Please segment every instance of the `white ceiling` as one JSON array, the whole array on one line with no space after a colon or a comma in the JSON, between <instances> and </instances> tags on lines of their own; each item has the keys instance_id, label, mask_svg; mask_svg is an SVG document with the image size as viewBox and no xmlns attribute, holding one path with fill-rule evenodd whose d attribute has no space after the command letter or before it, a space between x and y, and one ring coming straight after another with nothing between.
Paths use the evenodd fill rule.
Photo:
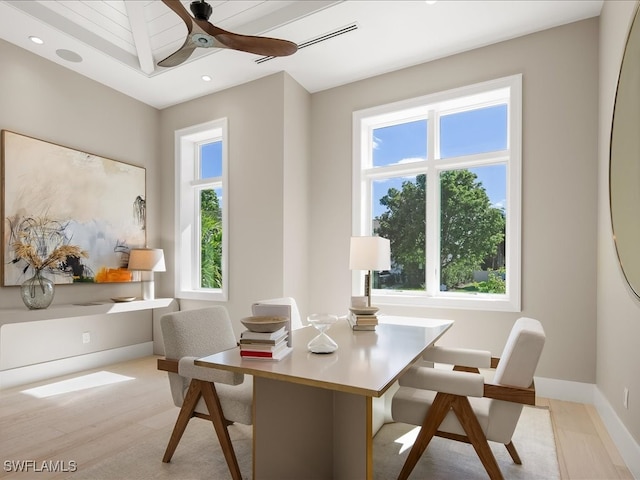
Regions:
<instances>
[{"instance_id":1,"label":"white ceiling","mask_svg":"<svg viewBox=\"0 0 640 480\"><path fill-rule=\"evenodd\" d=\"M163 108L284 70L312 93L368 77L564 24L599 15L604 0L440 0L434 3L422 0L402 1L373 0L317 1L235 0L209 1L215 10L209 21L219 27L237 33L283 38L299 44L354 24L357 29L302 49L291 56L278 58L258 64L256 55L227 49L198 49L187 62L173 68L156 67L156 63L180 48L186 36L186 28L180 18L159 0L0 0L0 38L14 44L157 108ZM28 36L38 36L44 40L44 45L35 45ZM82 62L71 61L70 52L80 55ZM201 75L209 75L213 80L204 83ZM188 10L190 0L181 0Z\"/></svg>"}]
</instances>

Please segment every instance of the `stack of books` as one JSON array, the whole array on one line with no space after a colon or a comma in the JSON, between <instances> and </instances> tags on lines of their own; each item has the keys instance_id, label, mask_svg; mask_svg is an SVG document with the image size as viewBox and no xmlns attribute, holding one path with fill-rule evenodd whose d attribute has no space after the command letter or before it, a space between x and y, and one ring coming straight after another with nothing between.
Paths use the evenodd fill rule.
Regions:
<instances>
[{"instance_id":1,"label":"stack of books","mask_svg":"<svg viewBox=\"0 0 640 480\"><path fill-rule=\"evenodd\" d=\"M240 342L240 355L244 358L252 358L270 360L280 360L290 353L293 349L287 345L288 331L286 326L283 327L274 332L268 333L256 332L248 330L241 333Z\"/></svg>"},{"instance_id":2,"label":"stack of books","mask_svg":"<svg viewBox=\"0 0 640 480\"><path fill-rule=\"evenodd\" d=\"M348 321L352 329L356 331L370 331L374 330L378 324L378 319L376 313L357 313L351 310L347 316Z\"/></svg>"}]
</instances>

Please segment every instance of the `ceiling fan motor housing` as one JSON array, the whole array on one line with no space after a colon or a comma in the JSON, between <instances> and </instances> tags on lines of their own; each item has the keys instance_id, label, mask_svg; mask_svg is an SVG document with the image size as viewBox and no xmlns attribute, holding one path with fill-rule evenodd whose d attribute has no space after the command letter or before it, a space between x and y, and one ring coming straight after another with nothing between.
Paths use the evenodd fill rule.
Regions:
<instances>
[{"instance_id":1,"label":"ceiling fan motor housing","mask_svg":"<svg viewBox=\"0 0 640 480\"><path fill-rule=\"evenodd\" d=\"M195 18L207 21L212 14L213 8L207 3L203 0L193 0L190 5L190 9L193 14Z\"/></svg>"},{"instance_id":2,"label":"ceiling fan motor housing","mask_svg":"<svg viewBox=\"0 0 640 480\"><path fill-rule=\"evenodd\" d=\"M191 35L191 41L196 47L209 48L215 47L214 38L206 34L200 33L195 33Z\"/></svg>"}]
</instances>

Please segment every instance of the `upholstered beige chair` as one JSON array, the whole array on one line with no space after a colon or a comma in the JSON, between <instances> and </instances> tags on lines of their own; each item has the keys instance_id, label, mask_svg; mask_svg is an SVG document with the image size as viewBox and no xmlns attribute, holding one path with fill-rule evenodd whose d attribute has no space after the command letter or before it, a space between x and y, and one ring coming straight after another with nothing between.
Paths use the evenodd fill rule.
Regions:
<instances>
[{"instance_id":1,"label":"upholstered beige chair","mask_svg":"<svg viewBox=\"0 0 640 480\"><path fill-rule=\"evenodd\" d=\"M162 461L169 463L191 417L203 418L212 422L233 479L241 480L241 474L227 427L231 423L236 422L247 425L252 424L252 377L225 371L198 366L194 365L194 359L236 347L237 343L229 316L225 308L220 305L208 308L182 311L165 314L161 319L161 327L163 335L166 359L158 360L158 368L169 372L169 382L174 404L181 408Z\"/></svg>"},{"instance_id":2,"label":"upholstered beige chair","mask_svg":"<svg viewBox=\"0 0 640 480\"><path fill-rule=\"evenodd\" d=\"M407 479L434 435L472 444L491 479L503 479L502 474L487 441L504 443L515 464L522 463L511 440L524 404L535 405L533 378L545 341L545 333L539 321L524 317L517 320L512 329L500 359L492 358L488 351L431 347L425 354L424 361L454 365L454 370L414 366L399 380L400 387L392 399L392 416L394 421L421 426L418 436L407 458L398 478ZM495 375L489 384L478 368L495 368Z\"/></svg>"}]
</instances>

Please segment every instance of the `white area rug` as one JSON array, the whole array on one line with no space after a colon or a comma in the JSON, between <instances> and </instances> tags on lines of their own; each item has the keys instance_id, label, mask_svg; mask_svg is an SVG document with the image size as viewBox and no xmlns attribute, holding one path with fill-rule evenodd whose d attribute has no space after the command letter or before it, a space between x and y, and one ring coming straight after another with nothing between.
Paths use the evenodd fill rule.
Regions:
<instances>
[{"instance_id":1,"label":"white area rug","mask_svg":"<svg viewBox=\"0 0 640 480\"><path fill-rule=\"evenodd\" d=\"M546 408L524 407L512 441L521 457L522 465L514 464L504 445L490 442L492 450L505 479L512 480L526 479L555 480L560 478L554 437L549 412ZM443 480L487 480L488 476L472 446L468 444L435 437L429 445L410 476L412 480L434 479ZM385 424L375 437L374 444L374 479L379 480L388 480L395 479L401 470L412 444L403 445L399 439L418 427L397 423L399 424Z\"/></svg>"},{"instance_id":2,"label":"white area rug","mask_svg":"<svg viewBox=\"0 0 640 480\"><path fill-rule=\"evenodd\" d=\"M170 463L165 465L161 460L171 431L159 432L146 441L88 469L81 469L72 475L73 480L160 480L164 479L181 480L227 480L230 476L211 424L194 418L190 423ZM552 427L548 410L541 408L525 407L513 440L522 460L523 465L514 465L503 445L491 445L505 479L559 479L559 473ZM435 479L459 480L488 479L484 469L471 445L438 438L434 438L411 475L412 480ZM395 441L415 427L403 424L385 424L374 439L374 471L376 480L389 480L397 478L410 447L400 452L404 445ZM250 480L252 472L251 442L251 426L233 425L229 429L243 477Z\"/></svg>"}]
</instances>

